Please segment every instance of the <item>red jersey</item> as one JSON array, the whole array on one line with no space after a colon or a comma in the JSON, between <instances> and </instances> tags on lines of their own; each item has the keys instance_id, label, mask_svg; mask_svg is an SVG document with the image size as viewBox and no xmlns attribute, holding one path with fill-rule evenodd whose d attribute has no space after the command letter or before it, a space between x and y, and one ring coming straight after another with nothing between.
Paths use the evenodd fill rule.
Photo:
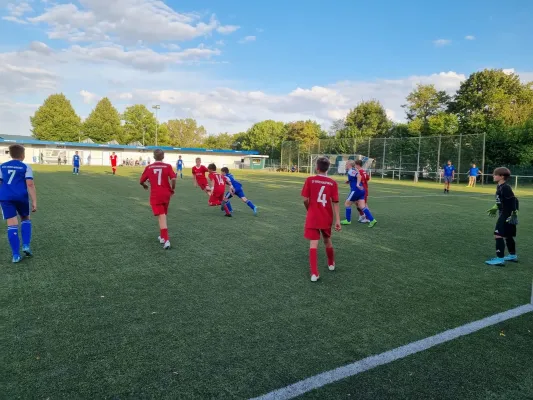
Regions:
<instances>
[{"instance_id":1,"label":"red jersey","mask_svg":"<svg viewBox=\"0 0 533 400\"><path fill-rule=\"evenodd\" d=\"M367 190L368 192L368 182L369 178L367 173L364 169L360 168L362 169L358 169L358 171L361 177L361 183L366 192Z\"/></svg>"},{"instance_id":2,"label":"red jersey","mask_svg":"<svg viewBox=\"0 0 533 400\"><path fill-rule=\"evenodd\" d=\"M140 182L141 184L149 180L150 184L150 198L151 202L154 201L168 202L172 193L172 189L170 183L170 179L176 179L176 174L171 165L158 161L146 167L141 177Z\"/></svg>"},{"instance_id":3,"label":"red jersey","mask_svg":"<svg viewBox=\"0 0 533 400\"><path fill-rule=\"evenodd\" d=\"M316 175L307 178L304 185L301 193L302 197L309 198L309 203L305 225L305 229L331 229L333 221L333 213L332 202L337 203L339 200L338 185L336 181L324 175Z\"/></svg>"},{"instance_id":4,"label":"red jersey","mask_svg":"<svg viewBox=\"0 0 533 400\"><path fill-rule=\"evenodd\" d=\"M225 186L226 182L224 178L221 174L214 172L210 172L209 174L209 178L213 183L213 193L224 193L225 189Z\"/></svg>"},{"instance_id":5,"label":"red jersey","mask_svg":"<svg viewBox=\"0 0 533 400\"><path fill-rule=\"evenodd\" d=\"M204 174L209 172L208 170L205 166L201 165L200 167L194 166L193 165L192 172L192 173L198 183L207 183L207 179Z\"/></svg>"},{"instance_id":6,"label":"red jersey","mask_svg":"<svg viewBox=\"0 0 533 400\"><path fill-rule=\"evenodd\" d=\"M117 166L117 162L118 156L116 155L111 155L110 157L111 165L113 166Z\"/></svg>"}]
</instances>

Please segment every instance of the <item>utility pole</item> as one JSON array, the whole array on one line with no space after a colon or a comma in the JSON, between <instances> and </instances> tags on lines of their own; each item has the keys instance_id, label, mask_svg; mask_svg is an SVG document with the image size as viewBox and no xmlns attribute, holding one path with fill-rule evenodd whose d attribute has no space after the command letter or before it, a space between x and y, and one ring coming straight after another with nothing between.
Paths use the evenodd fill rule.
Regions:
<instances>
[{"instance_id":1,"label":"utility pole","mask_svg":"<svg viewBox=\"0 0 533 400\"><path fill-rule=\"evenodd\" d=\"M160 109L160 105L155 105L151 107L154 109L155 109L156 123L156 131L155 144L157 147L158 143L158 110Z\"/></svg>"}]
</instances>

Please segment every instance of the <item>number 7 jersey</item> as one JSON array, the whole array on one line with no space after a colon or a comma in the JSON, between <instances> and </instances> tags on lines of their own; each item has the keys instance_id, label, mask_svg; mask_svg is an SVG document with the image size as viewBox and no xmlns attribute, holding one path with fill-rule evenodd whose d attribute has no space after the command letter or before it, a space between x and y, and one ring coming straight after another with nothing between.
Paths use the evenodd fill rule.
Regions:
<instances>
[{"instance_id":1,"label":"number 7 jersey","mask_svg":"<svg viewBox=\"0 0 533 400\"><path fill-rule=\"evenodd\" d=\"M176 174L171 165L161 162L155 162L146 167L140 179L140 183L144 183L148 180L150 183L150 200L160 200L164 202L170 198L172 191L170 184L170 179L176 179Z\"/></svg>"},{"instance_id":2,"label":"number 7 jersey","mask_svg":"<svg viewBox=\"0 0 533 400\"><path fill-rule=\"evenodd\" d=\"M309 204L306 217L305 228L310 229L327 229L331 228L333 221L333 214L332 203L337 203L339 200L338 185L336 181L324 175L316 175L307 178L303 187L301 196L309 199Z\"/></svg>"}]
</instances>

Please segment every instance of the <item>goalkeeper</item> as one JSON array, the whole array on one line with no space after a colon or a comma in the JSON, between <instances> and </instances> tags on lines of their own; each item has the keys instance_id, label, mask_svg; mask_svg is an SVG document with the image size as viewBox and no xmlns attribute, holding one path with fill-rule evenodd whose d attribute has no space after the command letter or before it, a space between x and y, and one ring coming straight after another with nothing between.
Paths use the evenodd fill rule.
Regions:
<instances>
[{"instance_id":1,"label":"goalkeeper","mask_svg":"<svg viewBox=\"0 0 533 400\"><path fill-rule=\"evenodd\" d=\"M514 237L516 236L516 226L518 223L518 214L519 204L518 200L515 196L511 187L507 182L511 174L510 170L504 167L500 167L495 169L493 173L494 182L498 184L496 192L496 203L492 208L487 211L488 215L494 217L498 216L494 233L496 244L496 257L490 260L486 261L486 264L494 266L504 266L506 261L518 262ZM505 257L505 250L506 244L509 254Z\"/></svg>"}]
</instances>

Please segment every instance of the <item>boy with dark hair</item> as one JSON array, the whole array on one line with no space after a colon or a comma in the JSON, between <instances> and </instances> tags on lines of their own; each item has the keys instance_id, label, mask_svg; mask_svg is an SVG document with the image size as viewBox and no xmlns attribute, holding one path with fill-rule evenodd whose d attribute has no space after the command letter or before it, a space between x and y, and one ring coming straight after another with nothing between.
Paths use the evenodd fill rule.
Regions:
<instances>
[{"instance_id":1,"label":"boy with dark hair","mask_svg":"<svg viewBox=\"0 0 533 400\"><path fill-rule=\"evenodd\" d=\"M30 257L32 254L30 247L32 232L32 226L30 216L30 208L29 203L30 197L32 204L31 209L32 213L37 211L36 189L33 180L33 173L31 167L23 163L25 156L25 150L23 146L16 144L9 147L9 152L12 160L4 163L0 166L0 204L3 216L6 221L8 226L7 231L8 240L12 251L12 262L17 263L21 261L19 231L19 224L17 216L20 216L21 222L22 249L26 256Z\"/></svg>"},{"instance_id":2,"label":"boy with dark hair","mask_svg":"<svg viewBox=\"0 0 533 400\"><path fill-rule=\"evenodd\" d=\"M304 233L304 237L310 241L309 259L311 279L312 282L316 282L320 277L318 269L318 258L317 249L321 235L326 248L329 270L334 272L335 268L334 251L331 239L331 228L335 214L335 230L340 232L341 226L339 212L339 198L337 182L327 176L327 171L329 170L330 162L326 157L317 158L316 167L317 175L313 176L307 178L301 192L307 212L306 217Z\"/></svg>"},{"instance_id":3,"label":"boy with dark hair","mask_svg":"<svg viewBox=\"0 0 533 400\"><path fill-rule=\"evenodd\" d=\"M230 191L226 193L224 200L225 200L228 208L231 213L233 209L229 200L234 195L238 197L246 204L251 208L255 215L257 215L257 207L253 204L251 200L247 199L244 193L241 183L236 180L227 167L223 167L221 170L221 175L225 178L226 182L230 187Z\"/></svg>"},{"instance_id":4,"label":"boy with dark hair","mask_svg":"<svg viewBox=\"0 0 533 400\"><path fill-rule=\"evenodd\" d=\"M74 156L73 157L73 174L79 175L79 171L81 162L81 158L78 151L76 151Z\"/></svg>"},{"instance_id":5,"label":"boy with dark hair","mask_svg":"<svg viewBox=\"0 0 533 400\"><path fill-rule=\"evenodd\" d=\"M514 239L516 235L516 226L518 223L517 213L518 215L519 204L518 200L515 196L511 187L507 182L511 174L510 170L504 167L499 167L494 170L493 175L494 182L498 184L496 192L496 203L492 208L487 211L488 215L494 217L498 214L498 218L494 232L494 236L496 241L496 257L490 260L486 261L486 265L499 266L504 266L506 261L518 262L518 258L516 254L516 245ZM506 243L509 255L504 256Z\"/></svg>"},{"instance_id":6,"label":"boy with dark hair","mask_svg":"<svg viewBox=\"0 0 533 400\"><path fill-rule=\"evenodd\" d=\"M444 188L444 193L449 193L450 185L450 184L454 179L455 174L455 170L456 170L451 161L452 160L448 160L446 165L443 168Z\"/></svg>"},{"instance_id":7,"label":"boy with dark hair","mask_svg":"<svg viewBox=\"0 0 533 400\"><path fill-rule=\"evenodd\" d=\"M361 176L361 182L363 187L365 191L365 196L364 200L367 205L368 193L368 181L370 181L370 177L367 173L363 168L363 161L361 160L356 160L355 165ZM370 222L361 208L357 207L357 208L359 215L359 222L364 223L368 223Z\"/></svg>"},{"instance_id":8,"label":"boy with dark hair","mask_svg":"<svg viewBox=\"0 0 533 400\"><path fill-rule=\"evenodd\" d=\"M216 166L214 163L210 163L207 168L209 172L209 178L213 184L213 186L210 190L210 197L208 202L209 206L222 206L222 208L225 212L225 217L233 217L227 205L227 202L224 195L225 193L225 180L220 174L216 172Z\"/></svg>"},{"instance_id":9,"label":"boy with dark hair","mask_svg":"<svg viewBox=\"0 0 533 400\"><path fill-rule=\"evenodd\" d=\"M146 167L140 179L140 183L147 191L150 187L150 203L154 216L158 217L160 232L158 239L165 250L171 247L169 239L167 221L167 216L170 199L174 193L176 184L176 174L171 165L163 162L164 156L164 152L159 149L155 149L154 154L155 162ZM146 185L146 181L150 181L150 186Z\"/></svg>"},{"instance_id":10,"label":"boy with dark hair","mask_svg":"<svg viewBox=\"0 0 533 400\"><path fill-rule=\"evenodd\" d=\"M375 226L377 222L366 205L365 198L365 191L362 185L362 176L355 166L356 165L353 160L349 160L346 164L346 169L348 173L348 182L351 190L345 203L346 211L346 219L340 222L343 225L351 225L351 205L356 204L357 208L362 210L369 222L368 228L371 228Z\"/></svg>"},{"instance_id":11,"label":"boy with dark hair","mask_svg":"<svg viewBox=\"0 0 533 400\"><path fill-rule=\"evenodd\" d=\"M184 165L181 154L179 157L177 163L177 170L180 175L180 179L183 179L183 169Z\"/></svg>"}]
</instances>

